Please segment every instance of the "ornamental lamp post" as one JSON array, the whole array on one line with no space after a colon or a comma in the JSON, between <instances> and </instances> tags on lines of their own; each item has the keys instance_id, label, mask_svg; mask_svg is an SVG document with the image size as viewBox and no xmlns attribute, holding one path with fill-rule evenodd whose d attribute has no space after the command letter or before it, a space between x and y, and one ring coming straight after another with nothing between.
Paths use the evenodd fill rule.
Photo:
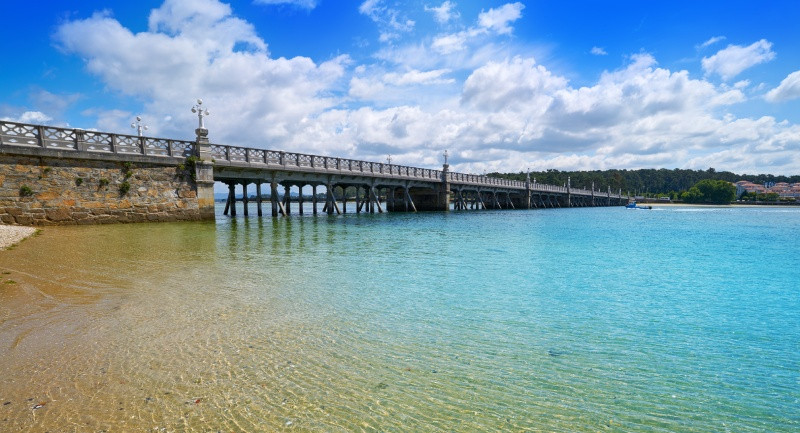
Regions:
<instances>
[{"instance_id":1,"label":"ornamental lamp post","mask_svg":"<svg viewBox=\"0 0 800 433\"><path fill-rule=\"evenodd\" d=\"M140 116L136 116L136 122L132 123L131 124L131 128L133 128L137 130L137 135L142 138L144 130L145 132L148 128L148 126L141 123L142 119Z\"/></svg>"},{"instance_id":2,"label":"ornamental lamp post","mask_svg":"<svg viewBox=\"0 0 800 433\"><path fill-rule=\"evenodd\" d=\"M197 105L191 108L192 113L197 113L199 122L199 129L205 129L204 124L203 117L211 115L207 109L204 110L202 106L203 102L202 99L197 99Z\"/></svg>"}]
</instances>

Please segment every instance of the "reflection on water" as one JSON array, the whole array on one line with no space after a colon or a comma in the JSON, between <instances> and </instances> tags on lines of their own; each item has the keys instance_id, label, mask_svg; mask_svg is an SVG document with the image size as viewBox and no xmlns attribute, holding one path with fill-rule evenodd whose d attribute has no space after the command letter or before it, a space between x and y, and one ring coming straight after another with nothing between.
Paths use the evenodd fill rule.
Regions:
<instances>
[{"instance_id":1,"label":"reflection on water","mask_svg":"<svg viewBox=\"0 0 800 433\"><path fill-rule=\"evenodd\" d=\"M700 256L715 254L735 264L749 249L705 250L663 233L665 226L679 227L718 243L727 241L724 225L739 226L738 215L714 224L694 219L707 214L626 212L618 208L522 212L229 219L211 223L142 224L87 227L54 227L1 255L0 319L0 431L508 431L760 431L793 431L799 423L796 416L798 348L797 297L787 293L786 282L798 281L798 270L756 282L733 265L717 270L674 250L690 248ZM788 226L764 224L753 237L798 235L798 214ZM653 267L665 278L654 281L630 281L631 272ZM797 253L772 245L773 252L798 265ZM629 229L638 224L652 242L650 248ZM738 289L719 305L719 290L732 284ZM689 267L696 273L690 278L678 270ZM740 230L736 235L746 243L750 235Z\"/></svg>"}]
</instances>

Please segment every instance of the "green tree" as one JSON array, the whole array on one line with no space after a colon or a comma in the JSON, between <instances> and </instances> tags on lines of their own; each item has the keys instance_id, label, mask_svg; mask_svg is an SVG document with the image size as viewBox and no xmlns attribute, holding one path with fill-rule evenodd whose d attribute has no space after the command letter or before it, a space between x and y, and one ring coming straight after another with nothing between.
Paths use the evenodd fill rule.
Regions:
<instances>
[{"instance_id":1,"label":"green tree","mask_svg":"<svg viewBox=\"0 0 800 433\"><path fill-rule=\"evenodd\" d=\"M698 182L686 192L681 195L682 200L688 203L723 204L729 204L736 198L736 188L732 183L721 180L705 179Z\"/></svg>"}]
</instances>

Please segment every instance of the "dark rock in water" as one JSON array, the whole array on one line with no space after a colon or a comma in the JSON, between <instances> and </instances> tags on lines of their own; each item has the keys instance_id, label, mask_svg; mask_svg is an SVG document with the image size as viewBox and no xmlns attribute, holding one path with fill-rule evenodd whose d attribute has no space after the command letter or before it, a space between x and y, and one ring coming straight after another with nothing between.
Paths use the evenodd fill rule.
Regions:
<instances>
[{"instance_id":1,"label":"dark rock in water","mask_svg":"<svg viewBox=\"0 0 800 433\"><path fill-rule=\"evenodd\" d=\"M11 403L11 401L8 401L3 403L4 407L6 405L10 405Z\"/></svg>"},{"instance_id":2,"label":"dark rock in water","mask_svg":"<svg viewBox=\"0 0 800 433\"><path fill-rule=\"evenodd\" d=\"M376 389L383 390L388 388L389 386L389 385L383 382L379 382L381 383L377 384Z\"/></svg>"},{"instance_id":3,"label":"dark rock in water","mask_svg":"<svg viewBox=\"0 0 800 433\"><path fill-rule=\"evenodd\" d=\"M549 349L548 351L548 355L552 357L557 357L561 356L565 354L565 352L553 349Z\"/></svg>"}]
</instances>

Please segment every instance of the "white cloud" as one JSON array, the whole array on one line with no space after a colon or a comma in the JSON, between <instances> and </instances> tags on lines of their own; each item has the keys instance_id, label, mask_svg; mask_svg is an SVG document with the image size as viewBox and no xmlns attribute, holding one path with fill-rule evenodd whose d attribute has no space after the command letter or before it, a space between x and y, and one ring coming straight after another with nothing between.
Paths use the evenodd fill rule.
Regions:
<instances>
[{"instance_id":1,"label":"white cloud","mask_svg":"<svg viewBox=\"0 0 800 433\"><path fill-rule=\"evenodd\" d=\"M54 36L64 50L85 59L87 69L109 89L144 101L143 116L160 136L190 138L197 119L188 111L195 97L202 97L213 113L207 120L213 142L380 160L390 153L396 163L440 167L443 148L451 151L453 170L475 172L486 170L635 168L640 167L715 167L719 169L773 171L771 167L797 172L800 168L800 127L768 117L752 118L733 116L734 107L747 99L743 91L756 92L747 80L717 85L702 77L692 78L688 71L662 68L651 54L636 54L617 69L602 73L597 81L577 87L504 36L512 21L515 3L483 13L474 25L452 34L426 35L402 45L385 45L362 65L343 55L319 64L306 57L272 58L252 25L235 17L229 6L209 0L198 2L170 0L152 13L149 31L135 33L104 13L62 24ZM113 110L96 110L97 126L119 132L129 131L130 113ZM375 18L380 30L392 30L392 13L382 1L362 2L360 12ZM775 101L793 97L800 70L766 96ZM46 123L49 113L44 110L14 117ZM734 69L721 69L723 49L711 70L736 75Z\"/></svg>"},{"instance_id":2,"label":"white cloud","mask_svg":"<svg viewBox=\"0 0 800 433\"><path fill-rule=\"evenodd\" d=\"M460 15L459 12L454 10L456 5L456 4L448 0L444 2L438 7L431 7L425 6L425 11L432 12L436 21L442 24L449 22L451 20L457 19Z\"/></svg>"},{"instance_id":3,"label":"white cloud","mask_svg":"<svg viewBox=\"0 0 800 433\"><path fill-rule=\"evenodd\" d=\"M708 74L719 74L724 81L733 78L744 70L751 67L771 60L775 57L775 53L771 49L772 43L764 39L762 39L746 47L735 45L730 45L726 48L709 57L705 57L701 60L704 71Z\"/></svg>"},{"instance_id":4,"label":"white cloud","mask_svg":"<svg viewBox=\"0 0 800 433\"><path fill-rule=\"evenodd\" d=\"M317 3L316 0L254 0L254 3L259 4L269 5L278 4L288 4L307 9L311 9L315 8Z\"/></svg>"},{"instance_id":5,"label":"white cloud","mask_svg":"<svg viewBox=\"0 0 800 433\"><path fill-rule=\"evenodd\" d=\"M795 71L788 75L779 85L779 86L771 90L765 95L765 99L771 102L781 102L800 98L800 71Z\"/></svg>"},{"instance_id":6,"label":"white cloud","mask_svg":"<svg viewBox=\"0 0 800 433\"><path fill-rule=\"evenodd\" d=\"M533 58L524 59L518 57L502 62L491 62L473 72L465 81L462 96L462 102L481 110L492 111L511 109L521 106L536 106L546 109L552 99L552 94L556 91L566 87L567 82L564 78L555 76L542 66L536 64Z\"/></svg>"},{"instance_id":7,"label":"white cloud","mask_svg":"<svg viewBox=\"0 0 800 433\"><path fill-rule=\"evenodd\" d=\"M511 4L507 4L498 9L491 9L488 11L483 11L479 14L477 25L455 33L436 35L431 44L431 48L439 54L449 55L467 49L469 43L481 37L484 39L488 38L491 34L505 34L509 33L513 30L509 23L521 18L521 12L524 7L521 3L515 3Z\"/></svg>"},{"instance_id":8,"label":"white cloud","mask_svg":"<svg viewBox=\"0 0 800 433\"><path fill-rule=\"evenodd\" d=\"M508 3L497 9L491 8L487 11L480 13L478 19L479 27L492 30L499 34L509 34L513 29L509 24L514 21L518 20L522 16L521 11L526 7L521 3L517 2L515 3Z\"/></svg>"},{"instance_id":9,"label":"white cloud","mask_svg":"<svg viewBox=\"0 0 800 433\"><path fill-rule=\"evenodd\" d=\"M384 76L384 81L393 85L400 86L414 84L446 84L454 82L454 80L442 78L443 75L448 73L450 71L443 69L438 70L424 71L412 70L402 74L394 73L389 73Z\"/></svg>"},{"instance_id":10,"label":"white cloud","mask_svg":"<svg viewBox=\"0 0 800 433\"><path fill-rule=\"evenodd\" d=\"M599 56L604 56L608 54L603 48L594 46L590 51L591 54Z\"/></svg>"},{"instance_id":11,"label":"white cloud","mask_svg":"<svg viewBox=\"0 0 800 433\"><path fill-rule=\"evenodd\" d=\"M359 7L359 12L373 20L378 25L380 33L379 41L384 43L392 41L400 38L402 33L407 33L414 29L415 23L414 21L404 16L400 10L392 7L385 6L383 0L365 0Z\"/></svg>"},{"instance_id":12,"label":"white cloud","mask_svg":"<svg viewBox=\"0 0 800 433\"><path fill-rule=\"evenodd\" d=\"M469 37L469 32L458 32L460 33L442 35L435 38L431 45L433 49L442 54L449 54L455 52L464 50L466 47L466 43Z\"/></svg>"},{"instance_id":13,"label":"white cloud","mask_svg":"<svg viewBox=\"0 0 800 433\"><path fill-rule=\"evenodd\" d=\"M6 121L23 123L36 124L42 124L51 122L53 119L49 116L42 112L38 111L26 111L17 117L3 117L2 120Z\"/></svg>"},{"instance_id":14,"label":"white cloud","mask_svg":"<svg viewBox=\"0 0 800 433\"><path fill-rule=\"evenodd\" d=\"M318 64L305 57L271 59L266 50L266 43L257 36L252 25L233 16L229 6L209 0L197 1L167 0L162 7L151 11L149 31L135 34L107 15L96 14L86 19L66 22L57 29L55 37L63 49L86 59L87 68L113 90L145 99L148 118L155 119L151 126L162 133L186 135L185 125L193 119L189 109L194 98L202 97L214 114L208 124L216 126L214 140L265 144L272 140L286 139L306 119L335 104L336 100L330 97L331 89L343 76L349 57L343 56ZM238 49L243 44L252 48L244 51ZM252 128L256 124L263 124L264 128Z\"/></svg>"},{"instance_id":15,"label":"white cloud","mask_svg":"<svg viewBox=\"0 0 800 433\"><path fill-rule=\"evenodd\" d=\"M709 39L696 47L699 49L701 49L725 40L727 38L724 36L714 36Z\"/></svg>"}]
</instances>

